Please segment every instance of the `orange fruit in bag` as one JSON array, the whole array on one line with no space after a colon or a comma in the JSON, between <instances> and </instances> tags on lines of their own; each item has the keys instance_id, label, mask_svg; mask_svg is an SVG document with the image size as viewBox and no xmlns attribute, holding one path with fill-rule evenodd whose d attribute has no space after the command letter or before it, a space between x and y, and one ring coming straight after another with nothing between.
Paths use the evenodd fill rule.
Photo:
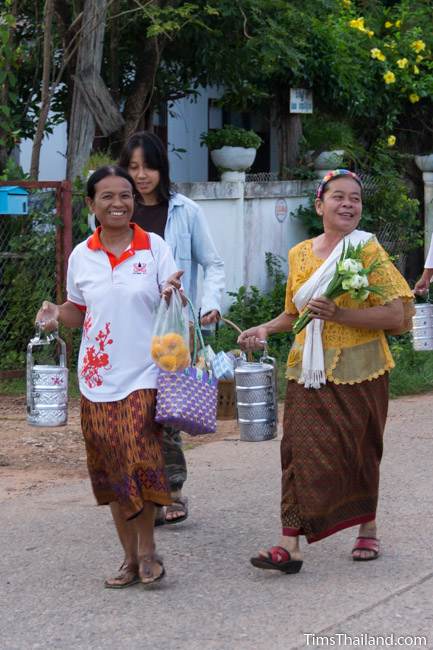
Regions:
<instances>
[{"instance_id":1,"label":"orange fruit in bag","mask_svg":"<svg viewBox=\"0 0 433 650\"><path fill-rule=\"evenodd\" d=\"M163 369L172 372L186 368L190 362L190 354L189 349L185 341L181 335L175 332L170 332L161 336L153 336L151 344L151 355L156 364Z\"/></svg>"}]
</instances>

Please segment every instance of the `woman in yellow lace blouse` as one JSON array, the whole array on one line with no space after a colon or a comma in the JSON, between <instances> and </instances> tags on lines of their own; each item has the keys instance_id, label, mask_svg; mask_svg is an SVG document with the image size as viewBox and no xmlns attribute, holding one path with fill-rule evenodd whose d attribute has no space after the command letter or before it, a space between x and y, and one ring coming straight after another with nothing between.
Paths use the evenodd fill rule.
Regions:
<instances>
[{"instance_id":1,"label":"woman in yellow lace blouse","mask_svg":"<svg viewBox=\"0 0 433 650\"><path fill-rule=\"evenodd\" d=\"M290 330L299 312L308 307L313 313L313 321L296 337L288 358L286 375L288 379L281 448L282 480L281 513L282 535L278 545L262 551L250 560L256 567L294 573L300 570L303 561L298 539L303 534L310 544L347 527L359 525L359 533L351 554L355 561L375 560L379 554L376 524L380 464L388 403L388 372L394 365L385 334L386 330L403 330L411 320L412 294L407 284L372 234L357 230L362 211L362 183L356 175L346 170L336 170L325 176L318 189L315 209L323 220L323 235L302 242L290 250L285 311L273 320L245 331L238 338L243 349L257 349L270 334ZM369 284L381 287L381 294L370 293L364 302L356 302L347 293L332 301L322 296L332 276L344 241L363 244L363 263L365 267L378 258L382 263L369 275Z\"/></svg>"}]
</instances>

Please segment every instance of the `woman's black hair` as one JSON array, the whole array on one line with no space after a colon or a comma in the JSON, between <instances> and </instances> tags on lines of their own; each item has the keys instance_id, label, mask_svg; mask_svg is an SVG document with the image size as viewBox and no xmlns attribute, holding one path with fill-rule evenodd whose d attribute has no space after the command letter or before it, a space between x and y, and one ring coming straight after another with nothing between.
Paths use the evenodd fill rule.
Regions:
<instances>
[{"instance_id":1,"label":"woman's black hair","mask_svg":"<svg viewBox=\"0 0 433 650\"><path fill-rule=\"evenodd\" d=\"M144 162L150 169L159 171L160 176L160 180L156 190L159 203L168 202L172 193L169 172L169 161L165 146L159 137L153 133L144 131L133 134L125 144L121 152L119 160L119 166L128 169L134 150L140 147Z\"/></svg>"},{"instance_id":2,"label":"woman's black hair","mask_svg":"<svg viewBox=\"0 0 433 650\"><path fill-rule=\"evenodd\" d=\"M91 174L87 181L86 192L86 196L93 200L95 196L95 187L98 182L109 176L116 176L124 178L131 184L134 198L136 201L140 195L133 179L125 169L116 165L107 165L99 168Z\"/></svg>"}]
</instances>

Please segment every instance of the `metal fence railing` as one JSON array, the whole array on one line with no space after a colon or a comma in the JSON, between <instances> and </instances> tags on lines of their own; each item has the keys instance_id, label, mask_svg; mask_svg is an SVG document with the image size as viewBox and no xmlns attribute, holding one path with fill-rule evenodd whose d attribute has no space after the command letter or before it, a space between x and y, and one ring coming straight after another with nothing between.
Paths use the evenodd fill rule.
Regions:
<instances>
[{"instance_id":1,"label":"metal fence railing","mask_svg":"<svg viewBox=\"0 0 433 650\"><path fill-rule=\"evenodd\" d=\"M33 323L36 312L44 299L60 302L64 297L66 263L71 249L72 241L72 221L70 184L66 182L1 181L0 185L23 186L28 192L28 214L12 215L0 213L0 376L7 376L12 372L24 369L26 347L33 330Z\"/></svg>"}]
</instances>

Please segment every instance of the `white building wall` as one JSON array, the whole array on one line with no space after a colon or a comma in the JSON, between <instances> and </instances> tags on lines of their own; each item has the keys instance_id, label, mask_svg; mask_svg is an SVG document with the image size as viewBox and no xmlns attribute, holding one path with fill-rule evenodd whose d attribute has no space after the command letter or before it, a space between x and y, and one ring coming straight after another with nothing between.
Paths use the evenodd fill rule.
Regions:
<instances>
[{"instance_id":1,"label":"white building wall","mask_svg":"<svg viewBox=\"0 0 433 650\"><path fill-rule=\"evenodd\" d=\"M64 180L66 175L66 163L67 135L66 122L53 127L53 134L48 134L44 137L41 148L39 176L38 180L43 181L57 181ZM31 155L33 141L30 139L24 139L19 146L20 151L19 162L25 173L29 173L30 169Z\"/></svg>"},{"instance_id":2,"label":"white building wall","mask_svg":"<svg viewBox=\"0 0 433 650\"><path fill-rule=\"evenodd\" d=\"M167 128L168 150L170 165L170 174L173 182L202 182L208 180L208 148L200 145L200 136L202 132L207 132L208 128L218 128L222 126L221 109L213 109L209 115L209 99L216 99L221 96L222 91L215 88L199 88L199 94L196 99L183 98L169 105L168 111ZM186 149L185 153L175 153L178 148ZM219 111L221 123L218 123L218 111ZM213 123L209 125L209 116Z\"/></svg>"},{"instance_id":3,"label":"white building wall","mask_svg":"<svg viewBox=\"0 0 433 650\"><path fill-rule=\"evenodd\" d=\"M269 289L264 255L269 252L283 259L283 269L287 272L287 254L289 249L307 236L305 226L291 215L299 206L308 204L308 193L311 188L308 183L295 181L268 183L204 183L178 184L179 191L193 199L202 207L217 248L225 263L226 279L226 290L235 292L243 285L247 286L254 285L263 290ZM232 300L226 293L222 309L227 310Z\"/></svg>"}]
</instances>

